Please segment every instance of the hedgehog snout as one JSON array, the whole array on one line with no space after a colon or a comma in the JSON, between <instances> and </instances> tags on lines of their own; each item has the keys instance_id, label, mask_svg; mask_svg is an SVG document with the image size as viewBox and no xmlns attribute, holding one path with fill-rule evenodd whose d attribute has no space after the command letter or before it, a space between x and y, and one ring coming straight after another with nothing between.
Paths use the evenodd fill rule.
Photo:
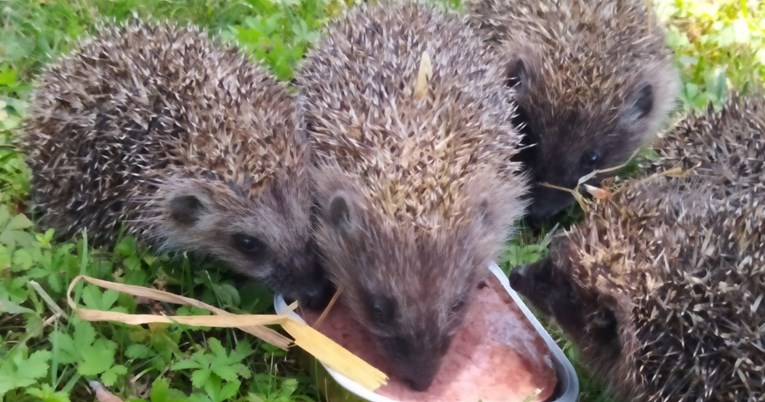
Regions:
<instances>
[{"instance_id":1,"label":"hedgehog snout","mask_svg":"<svg viewBox=\"0 0 765 402\"><path fill-rule=\"evenodd\" d=\"M529 223L532 227L539 227L543 222L570 206L574 204L574 198L568 193L561 190L543 187L544 186L536 185L529 194L531 201L526 218Z\"/></svg>"},{"instance_id":2,"label":"hedgehog snout","mask_svg":"<svg viewBox=\"0 0 765 402\"><path fill-rule=\"evenodd\" d=\"M323 280L315 285L308 288L301 299L300 304L310 309L317 310L323 309L328 303L335 291L334 285L329 280Z\"/></svg>"},{"instance_id":3,"label":"hedgehog snout","mask_svg":"<svg viewBox=\"0 0 765 402\"><path fill-rule=\"evenodd\" d=\"M402 377L413 390L421 392L426 391L433 382L440 368L442 357L439 350L435 355L415 353L417 356L412 358L402 369Z\"/></svg>"},{"instance_id":4,"label":"hedgehog snout","mask_svg":"<svg viewBox=\"0 0 765 402\"><path fill-rule=\"evenodd\" d=\"M316 257L309 253L290 258L288 262L279 268L285 272L290 272L288 286L292 287L295 299L299 301L300 305L312 309L321 309L328 303L335 290L334 286L328 279L323 268Z\"/></svg>"},{"instance_id":5,"label":"hedgehog snout","mask_svg":"<svg viewBox=\"0 0 765 402\"><path fill-rule=\"evenodd\" d=\"M557 301L557 291L551 287L550 279L547 275L548 273L538 264L546 262L541 262L524 265L513 268L508 277L509 282L512 289L525 298L536 308L544 314L549 315L554 312Z\"/></svg>"},{"instance_id":6,"label":"hedgehog snout","mask_svg":"<svg viewBox=\"0 0 765 402\"><path fill-rule=\"evenodd\" d=\"M437 375L440 368L443 357L448 350L452 337L448 336L441 341L427 341L428 337L422 336L414 337L393 336L377 338L383 350L397 372L398 376L408 384L412 390L423 392L428 389Z\"/></svg>"},{"instance_id":7,"label":"hedgehog snout","mask_svg":"<svg viewBox=\"0 0 765 402\"><path fill-rule=\"evenodd\" d=\"M508 277L510 285L514 290L518 291L522 288L523 284L528 272L528 265L524 265L513 268Z\"/></svg>"}]
</instances>

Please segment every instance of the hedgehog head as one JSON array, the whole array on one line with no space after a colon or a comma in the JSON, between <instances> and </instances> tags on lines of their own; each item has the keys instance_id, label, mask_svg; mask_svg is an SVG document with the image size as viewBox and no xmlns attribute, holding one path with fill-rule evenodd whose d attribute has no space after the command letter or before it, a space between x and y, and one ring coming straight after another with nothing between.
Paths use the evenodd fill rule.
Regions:
<instances>
[{"instance_id":1,"label":"hedgehog head","mask_svg":"<svg viewBox=\"0 0 765 402\"><path fill-rule=\"evenodd\" d=\"M319 307L329 300L331 289L316 256L312 236L310 179L307 172L310 163L309 142L298 130L294 96L264 68L251 62L236 48L204 48L196 36L187 35L182 38L189 48L202 47L197 53L189 52L185 63L169 64L176 74L186 78L178 96L185 101L181 107L155 119L155 130L162 132L178 132L183 141L166 151L166 166L146 171L147 182L158 191L147 191L143 199L156 213L140 215L149 221L148 227L136 226L163 247L179 250L195 250L210 254L226 262L234 269L260 281L288 299L299 299L302 306ZM197 68L187 68L200 63L206 64Z\"/></svg>"},{"instance_id":2,"label":"hedgehog head","mask_svg":"<svg viewBox=\"0 0 765 402\"><path fill-rule=\"evenodd\" d=\"M307 139L298 136L294 100L284 85L234 47L224 46L193 25L147 22L135 19L120 26L106 25L69 55L45 69L31 102L24 145L33 174L35 208L44 212L44 221L61 233L72 235L85 228L96 243L113 243L119 225L126 221L127 232L148 245L175 251L195 251L215 256L240 272L260 280L285 296L299 298L308 304L320 303L330 293L312 248L310 211L311 205L310 182L305 172L310 162Z\"/></svg>"},{"instance_id":3,"label":"hedgehog head","mask_svg":"<svg viewBox=\"0 0 765 402\"><path fill-rule=\"evenodd\" d=\"M489 61L480 43L460 19L417 2L359 7L335 25L310 53L298 79L304 124L313 142L314 189L318 206L316 236L328 272L355 318L369 330L398 375L419 391L427 388L435 377L452 338L463 318L473 290L526 206L520 199L527 187L519 172L521 165L510 160L520 140L507 114L513 103L498 80L501 75L498 65Z\"/></svg>"},{"instance_id":4,"label":"hedgehog head","mask_svg":"<svg viewBox=\"0 0 765 402\"><path fill-rule=\"evenodd\" d=\"M530 194L532 202L529 212L530 222L536 223L553 215L572 204L574 200L570 193L546 187L542 183L573 189L580 178L595 170L618 166L660 129L674 102L678 88L677 76L665 45L661 28L649 22L644 5L628 1L617 4L580 1L568 1L552 4L527 1L489 0L475 0L470 3L472 21L484 34L489 46L498 54L505 66L506 85L513 93L518 106L515 122L524 134L523 148L516 159L528 165L534 186Z\"/></svg>"},{"instance_id":5,"label":"hedgehog head","mask_svg":"<svg viewBox=\"0 0 765 402\"><path fill-rule=\"evenodd\" d=\"M524 147L516 159L529 166L534 184L531 194L533 200L529 215L532 221L544 219L571 205L574 198L568 193L540 185L546 183L565 188L575 188L580 178L598 169L603 169L621 164L639 147L644 143L649 133L655 132L670 106L667 82L671 81L667 75L665 61L641 63L634 73L626 74L622 67L614 67L611 76L604 76L604 70L595 66L578 64L592 63L599 56L593 55L583 60L566 60L569 76L560 84L549 82L550 74L563 72L558 65L538 57L530 51L517 53L517 57L508 63L508 86L512 88L518 105L518 113L515 119L524 134ZM600 55L602 65L608 66L611 61Z\"/></svg>"},{"instance_id":6,"label":"hedgehog head","mask_svg":"<svg viewBox=\"0 0 765 402\"><path fill-rule=\"evenodd\" d=\"M255 195L251 195L234 183L212 178L172 178L159 185L161 195L155 206L160 211L156 216L161 223L154 226L161 234L163 248L197 251L214 256L239 272L258 280L283 295L287 299L298 299L303 306L318 308L326 304L332 290L316 255L310 228L310 199L306 192L308 188L305 177L282 178L278 185L269 186Z\"/></svg>"},{"instance_id":7,"label":"hedgehog head","mask_svg":"<svg viewBox=\"0 0 765 402\"><path fill-rule=\"evenodd\" d=\"M422 390L427 388L437 373L440 362L463 318L473 290L484 274L496 247L503 240L497 227L503 216L502 205L480 195L487 190L473 185L470 199L463 204L465 220L458 222L448 222L436 214L430 215L432 226L428 227L409 221L394 221L369 208L369 203L359 195L358 186L351 180L343 180L344 174L324 172L323 177L330 180L318 184L321 213L316 238L326 252L328 268L336 284L342 284L344 301L354 312L357 319L371 332L389 360L413 389Z\"/></svg>"},{"instance_id":8,"label":"hedgehog head","mask_svg":"<svg viewBox=\"0 0 765 402\"><path fill-rule=\"evenodd\" d=\"M578 268L561 247L547 257L535 263L514 268L508 277L512 288L529 300L531 304L543 314L552 317L556 322L572 339L576 344L588 349L599 348L597 355L615 362L620 351L619 344L619 322L617 317L621 317L624 312L623 305L616 293L593 286L586 286L575 276Z\"/></svg>"},{"instance_id":9,"label":"hedgehog head","mask_svg":"<svg viewBox=\"0 0 765 402\"><path fill-rule=\"evenodd\" d=\"M760 295L765 281L762 268L763 254L758 250L763 238L761 192L745 190L721 196L712 183L700 178L669 178L654 176L629 182L609 199L588 210L587 220L553 241L549 257L537 263L514 269L510 276L510 284L542 313L553 318L579 349L586 367L603 377L621 399L647 401L744 400L762 392L764 384L758 383L765 358L755 346L764 339L760 328L765 312ZM740 360L740 356L758 356L753 359Z\"/></svg>"},{"instance_id":10,"label":"hedgehog head","mask_svg":"<svg viewBox=\"0 0 765 402\"><path fill-rule=\"evenodd\" d=\"M691 214L688 210L702 210L700 202L709 202L711 191L701 183L691 183L656 176L619 184L613 188L611 198L588 205L585 221L566 232L553 237L548 257L538 262L513 269L509 275L510 285L543 314L552 318L582 351L582 358L589 367L611 380L628 381L634 365L632 358L638 349L635 331L635 308L639 298L646 293L658 276L651 256L660 255L662 247L672 247L677 250L688 239L680 223ZM668 229L673 222L679 225Z\"/></svg>"}]
</instances>

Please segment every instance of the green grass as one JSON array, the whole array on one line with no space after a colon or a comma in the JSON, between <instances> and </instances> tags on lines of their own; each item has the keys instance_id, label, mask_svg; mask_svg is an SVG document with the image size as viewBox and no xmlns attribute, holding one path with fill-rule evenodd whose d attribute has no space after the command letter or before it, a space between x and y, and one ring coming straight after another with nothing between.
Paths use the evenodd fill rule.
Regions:
<instances>
[{"instance_id":1,"label":"green grass","mask_svg":"<svg viewBox=\"0 0 765 402\"><path fill-rule=\"evenodd\" d=\"M180 400L201 401L266 401L319 400L315 381L296 365L294 352L284 353L241 332L226 330L205 330L158 324L141 327L81 321L71 314L64 299L67 285L80 273L125 283L161 288L192 297L234 312L269 312L271 292L256 283L245 283L213 262L153 255L137 247L133 239L124 237L112 251L89 248L85 238L54 244L51 231L40 232L25 215L29 184L27 168L11 144L17 131L35 76L46 63L70 49L77 39L92 32L98 21L126 18L134 12L142 16L153 15L200 24L225 39L234 42L271 68L280 79L287 81L326 20L353 1L347 0L213 0L0 0L0 178L0 397L7 401L71 401L92 400L87 381L96 379L121 397L156 402ZM730 87L743 88L753 82L765 82L765 3L734 0L714 1L654 0L670 27L670 44L675 49L684 80L682 100L684 109L703 107L708 101L719 103ZM148 304L133 298L87 285L77 288L76 295L84 307L129 313L146 312L159 308L171 314L202 314L194 308ZM500 263L507 270L516 265L535 261L546 254L545 237L524 230L508 247ZM611 402L599 381L588 376L577 364L577 353L551 322L544 322L579 370L583 401ZM560 222L564 227L581 217L574 209ZM452 7L460 2L448 0Z\"/></svg>"}]
</instances>

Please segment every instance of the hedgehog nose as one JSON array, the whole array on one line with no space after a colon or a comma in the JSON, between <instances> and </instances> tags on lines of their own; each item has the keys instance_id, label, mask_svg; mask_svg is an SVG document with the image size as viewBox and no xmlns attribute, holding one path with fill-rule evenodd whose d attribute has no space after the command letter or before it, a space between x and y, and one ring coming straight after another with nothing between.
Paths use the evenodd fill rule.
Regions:
<instances>
[{"instance_id":1,"label":"hedgehog nose","mask_svg":"<svg viewBox=\"0 0 765 402\"><path fill-rule=\"evenodd\" d=\"M423 373L417 377L405 378L405 380L410 387L412 389L419 392L423 392L427 390L435 379L435 372L431 376L427 373Z\"/></svg>"},{"instance_id":2,"label":"hedgehog nose","mask_svg":"<svg viewBox=\"0 0 765 402\"><path fill-rule=\"evenodd\" d=\"M420 392L426 391L431 385L438 374L441 364L441 355L436 348L428 352L420 351L425 353L420 356L418 352L410 359L406 362L407 366L401 368L401 378L409 385L412 390Z\"/></svg>"},{"instance_id":3,"label":"hedgehog nose","mask_svg":"<svg viewBox=\"0 0 765 402\"><path fill-rule=\"evenodd\" d=\"M324 308L328 303L334 293L334 287L330 281L321 281L319 285L313 286L305 292L302 305L310 309L317 310Z\"/></svg>"},{"instance_id":4,"label":"hedgehog nose","mask_svg":"<svg viewBox=\"0 0 765 402\"><path fill-rule=\"evenodd\" d=\"M526 270L527 272L528 266L526 265L522 265L514 268L510 273L509 277L508 277L510 285L514 290L518 290L521 285L523 280L526 275Z\"/></svg>"}]
</instances>

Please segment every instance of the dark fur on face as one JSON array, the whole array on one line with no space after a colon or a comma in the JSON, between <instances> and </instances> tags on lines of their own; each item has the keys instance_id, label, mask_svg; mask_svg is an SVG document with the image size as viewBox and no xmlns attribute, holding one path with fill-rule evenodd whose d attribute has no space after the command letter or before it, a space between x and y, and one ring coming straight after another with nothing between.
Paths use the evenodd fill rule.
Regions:
<instances>
[{"instance_id":1,"label":"dark fur on face","mask_svg":"<svg viewBox=\"0 0 765 402\"><path fill-rule=\"evenodd\" d=\"M679 80L666 46L662 29L640 0L617 1L607 0L469 0L467 5L470 23L481 32L488 46L502 58L506 71L506 86L519 106L515 122L524 134L524 149L515 159L525 163L532 177L531 205L527 216L534 226L573 204L574 198L567 192L543 186L542 182L573 190L579 179L595 170L618 166L660 129L675 102Z\"/></svg>"},{"instance_id":2,"label":"dark fur on face","mask_svg":"<svg viewBox=\"0 0 765 402\"><path fill-rule=\"evenodd\" d=\"M476 220L455 226L444 225L429 232L408 222L382 221L375 211L365 211L352 182L333 183L319 182L323 213L316 231L317 240L327 252L326 265L334 268L330 272L335 282L343 285L343 297L398 371L399 375L415 390L426 390L439 370L441 362L457 329L461 324L473 290L486 273L485 268L490 261L494 248L501 240L497 233L494 211L499 205L486 203L483 197L475 196Z\"/></svg>"},{"instance_id":3,"label":"dark fur on face","mask_svg":"<svg viewBox=\"0 0 765 402\"><path fill-rule=\"evenodd\" d=\"M301 305L310 308L321 308L326 304L334 289L325 276L318 257L311 231L304 226L309 220L310 209L300 200L306 200L304 189L308 188L306 176L281 179L280 186L271 188L256 199L245 197L230 186L219 181L179 180L168 181L158 186L160 193L167 192L167 198L159 206L166 211L157 215L161 223L153 226L159 233L153 235L158 239L164 239L160 247L170 250L183 249L198 251L215 256L240 272L260 281L289 300L297 299Z\"/></svg>"},{"instance_id":4,"label":"dark fur on face","mask_svg":"<svg viewBox=\"0 0 765 402\"><path fill-rule=\"evenodd\" d=\"M514 268L509 275L511 287L531 302L534 307L546 316L552 317L565 333L569 335L576 345L593 353L585 353L585 358L596 356L598 361L589 361L587 364L608 367L617 364L621 352L618 323L614 309L615 302L613 297L604 296L586 289L572 279L569 265L565 261L559 266L551 257L547 257L539 262Z\"/></svg>"},{"instance_id":5,"label":"dark fur on face","mask_svg":"<svg viewBox=\"0 0 765 402\"><path fill-rule=\"evenodd\" d=\"M522 150L515 158L529 168L533 185L530 195L532 202L527 216L532 223L537 223L561 211L573 203L573 198L569 193L541 185L545 183L571 189L576 187L579 179L595 170L616 166L624 162L644 141L644 134L651 129L650 117L654 116L655 89L647 73L645 79L636 78L624 100L610 102L625 102L617 110L608 105L574 105L544 98L545 86L550 84L536 71L542 68L534 65L542 62L530 54L525 60L521 58L514 61L508 74L511 87L518 105L518 113L514 120L524 135ZM590 178L589 184L597 183L603 176Z\"/></svg>"}]
</instances>

